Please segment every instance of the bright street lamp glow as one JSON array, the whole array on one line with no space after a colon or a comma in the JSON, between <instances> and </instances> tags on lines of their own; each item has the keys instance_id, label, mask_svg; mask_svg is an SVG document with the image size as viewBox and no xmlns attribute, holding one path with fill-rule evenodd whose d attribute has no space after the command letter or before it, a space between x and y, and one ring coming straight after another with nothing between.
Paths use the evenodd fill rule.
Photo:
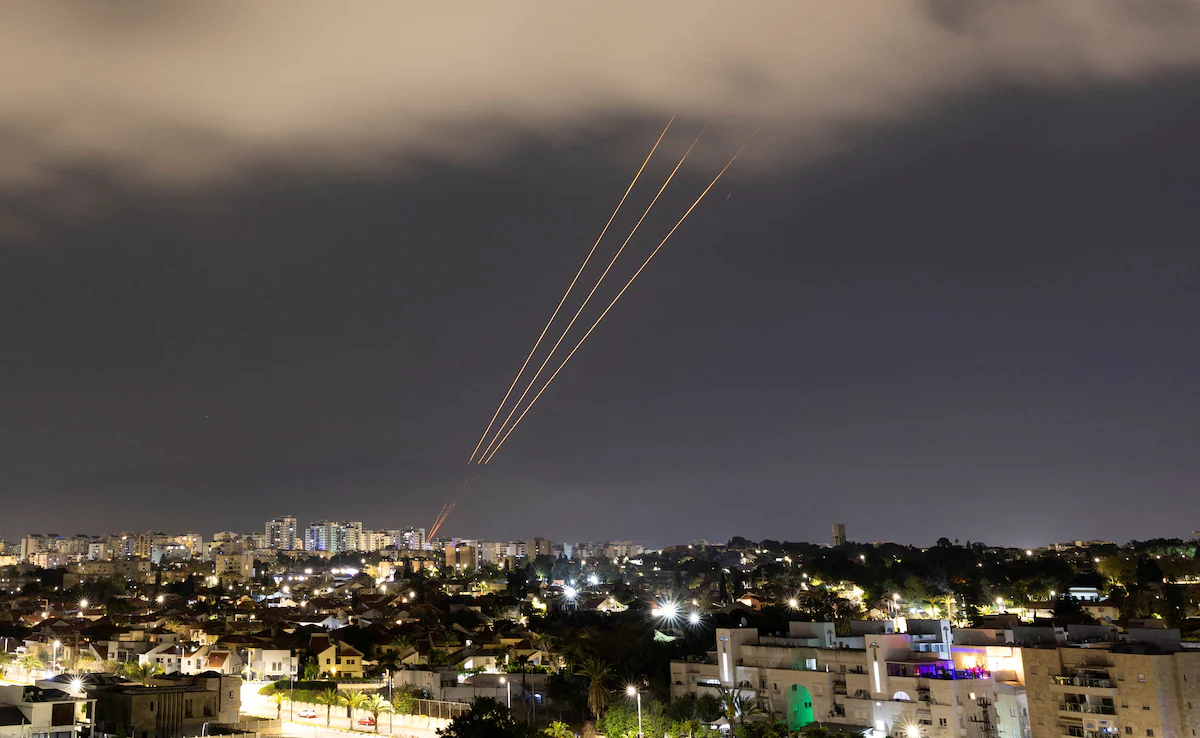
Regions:
<instances>
[{"instance_id":1,"label":"bright street lamp glow","mask_svg":"<svg viewBox=\"0 0 1200 738\"><path fill-rule=\"evenodd\" d=\"M572 601L576 599L578 595L578 592L575 587L571 586L565 586L562 591L564 598Z\"/></svg>"},{"instance_id":2,"label":"bright street lamp glow","mask_svg":"<svg viewBox=\"0 0 1200 738\"><path fill-rule=\"evenodd\" d=\"M920 738L920 730L918 726L914 724L909 724L906 729L906 734L907 738Z\"/></svg>"},{"instance_id":3,"label":"bright street lamp glow","mask_svg":"<svg viewBox=\"0 0 1200 738\"><path fill-rule=\"evenodd\" d=\"M83 683L82 678L78 677L74 677L70 682L70 688L73 693L77 694L82 692Z\"/></svg>"},{"instance_id":4,"label":"bright street lamp glow","mask_svg":"<svg viewBox=\"0 0 1200 738\"><path fill-rule=\"evenodd\" d=\"M790 598L787 602L789 608L794 609L798 609L798 600L795 598Z\"/></svg>"},{"instance_id":5,"label":"bright street lamp glow","mask_svg":"<svg viewBox=\"0 0 1200 738\"><path fill-rule=\"evenodd\" d=\"M635 696L637 693L637 688L631 685L627 687L626 692L628 696Z\"/></svg>"},{"instance_id":6,"label":"bright street lamp glow","mask_svg":"<svg viewBox=\"0 0 1200 738\"><path fill-rule=\"evenodd\" d=\"M688 616L688 622L692 625L698 625L701 621L701 616L699 612L692 611Z\"/></svg>"},{"instance_id":7,"label":"bright street lamp glow","mask_svg":"<svg viewBox=\"0 0 1200 738\"><path fill-rule=\"evenodd\" d=\"M589 575L587 581L592 586L597 586L600 580L597 574L594 573Z\"/></svg>"},{"instance_id":8,"label":"bright street lamp glow","mask_svg":"<svg viewBox=\"0 0 1200 738\"><path fill-rule=\"evenodd\" d=\"M79 603L79 605L81 609L85 609L87 608L89 603L87 599L82 599Z\"/></svg>"}]
</instances>

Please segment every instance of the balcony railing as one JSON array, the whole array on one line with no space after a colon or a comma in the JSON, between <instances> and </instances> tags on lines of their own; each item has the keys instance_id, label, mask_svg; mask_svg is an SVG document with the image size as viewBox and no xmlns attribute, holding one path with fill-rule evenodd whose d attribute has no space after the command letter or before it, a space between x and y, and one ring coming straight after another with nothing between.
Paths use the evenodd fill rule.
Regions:
<instances>
[{"instance_id":1,"label":"balcony railing","mask_svg":"<svg viewBox=\"0 0 1200 738\"><path fill-rule=\"evenodd\" d=\"M1061 735L1067 738L1116 738L1120 733L1114 728L1110 730L1090 730L1077 726L1060 726Z\"/></svg>"},{"instance_id":2,"label":"balcony railing","mask_svg":"<svg viewBox=\"0 0 1200 738\"><path fill-rule=\"evenodd\" d=\"M1109 679L1063 676L1051 676L1052 683L1060 685L1093 688L1105 688L1110 689L1115 688L1114 682Z\"/></svg>"},{"instance_id":3,"label":"balcony railing","mask_svg":"<svg viewBox=\"0 0 1200 738\"><path fill-rule=\"evenodd\" d=\"M1116 710L1115 706L1105 705L1099 705L1084 703L1076 703L1060 702L1058 705L1059 710L1069 712L1095 714L1116 715Z\"/></svg>"}]
</instances>

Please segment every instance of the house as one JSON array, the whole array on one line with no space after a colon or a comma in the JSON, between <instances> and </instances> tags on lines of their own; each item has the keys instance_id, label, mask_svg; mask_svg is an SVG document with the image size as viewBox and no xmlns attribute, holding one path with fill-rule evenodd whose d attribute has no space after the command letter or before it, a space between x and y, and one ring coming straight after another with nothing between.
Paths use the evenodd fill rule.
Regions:
<instances>
[{"instance_id":1,"label":"house","mask_svg":"<svg viewBox=\"0 0 1200 738\"><path fill-rule=\"evenodd\" d=\"M349 644L334 640L325 635L313 635L310 641L310 651L316 655L317 663L322 674L326 674L333 678L363 678L363 653Z\"/></svg>"},{"instance_id":2,"label":"house","mask_svg":"<svg viewBox=\"0 0 1200 738\"><path fill-rule=\"evenodd\" d=\"M95 709L95 700L81 692L71 690L65 684L63 689L34 686L0 686L0 738L26 738L32 735L72 735L90 732Z\"/></svg>"}]
</instances>

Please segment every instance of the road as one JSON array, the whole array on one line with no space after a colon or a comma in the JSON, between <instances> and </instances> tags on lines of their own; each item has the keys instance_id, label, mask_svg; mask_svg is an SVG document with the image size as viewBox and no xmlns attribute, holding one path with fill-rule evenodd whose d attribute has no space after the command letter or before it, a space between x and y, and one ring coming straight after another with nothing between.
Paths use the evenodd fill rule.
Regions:
<instances>
[{"instance_id":1,"label":"road","mask_svg":"<svg viewBox=\"0 0 1200 738\"><path fill-rule=\"evenodd\" d=\"M315 708L319 717L302 719L296 716L302 705L291 705L291 720L289 720L289 704L285 703L282 710L282 721L283 735L287 738L343 738L352 733L362 738L369 738L376 734L374 727L361 726L356 723L365 714L357 714L353 720L346 717L346 707L333 707L331 713L330 727L326 728L326 714L324 706L302 706ZM436 727L425 727L426 719L420 716L390 716L382 713L379 717L378 735L402 738L437 738ZM243 715L275 719L277 714L277 706L257 691L268 682L244 682L242 688L242 700L241 711Z\"/></svg>"}]
</instances>

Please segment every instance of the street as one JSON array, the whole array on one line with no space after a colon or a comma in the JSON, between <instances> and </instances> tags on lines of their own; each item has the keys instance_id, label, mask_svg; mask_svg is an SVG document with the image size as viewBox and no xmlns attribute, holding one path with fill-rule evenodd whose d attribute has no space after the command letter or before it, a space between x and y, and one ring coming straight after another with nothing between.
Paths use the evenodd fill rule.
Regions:
<instances>
[{"instance_id":1,"label":"street","mask_svg":"<svg viewBox=\"0 0 1200 738\"><path fill-rule=\"evenodd\" d=\"M369 715L365 713L357 713L352 720L346 717L346 708L338 706L331 709L330 727L326 728L326 707L319 705L295 704L290 706L291 719L289 721L289 703L283 703L282 720L283 735L289 738L343 738L351 732L363 738L376 734L376 727L357 725L358 720ZM408 738L437 738L436 730L443 722L420 716L409 716L381 714L379 718L378 734ZM241 711L243 715L273 719L277 717L277 706L265 696L257 693L267 682L244 682L242 688L242 702ZM296 716L301 709L310 707L316 710L317 718L300 718Z\"/></svg>"}]
</instances>

